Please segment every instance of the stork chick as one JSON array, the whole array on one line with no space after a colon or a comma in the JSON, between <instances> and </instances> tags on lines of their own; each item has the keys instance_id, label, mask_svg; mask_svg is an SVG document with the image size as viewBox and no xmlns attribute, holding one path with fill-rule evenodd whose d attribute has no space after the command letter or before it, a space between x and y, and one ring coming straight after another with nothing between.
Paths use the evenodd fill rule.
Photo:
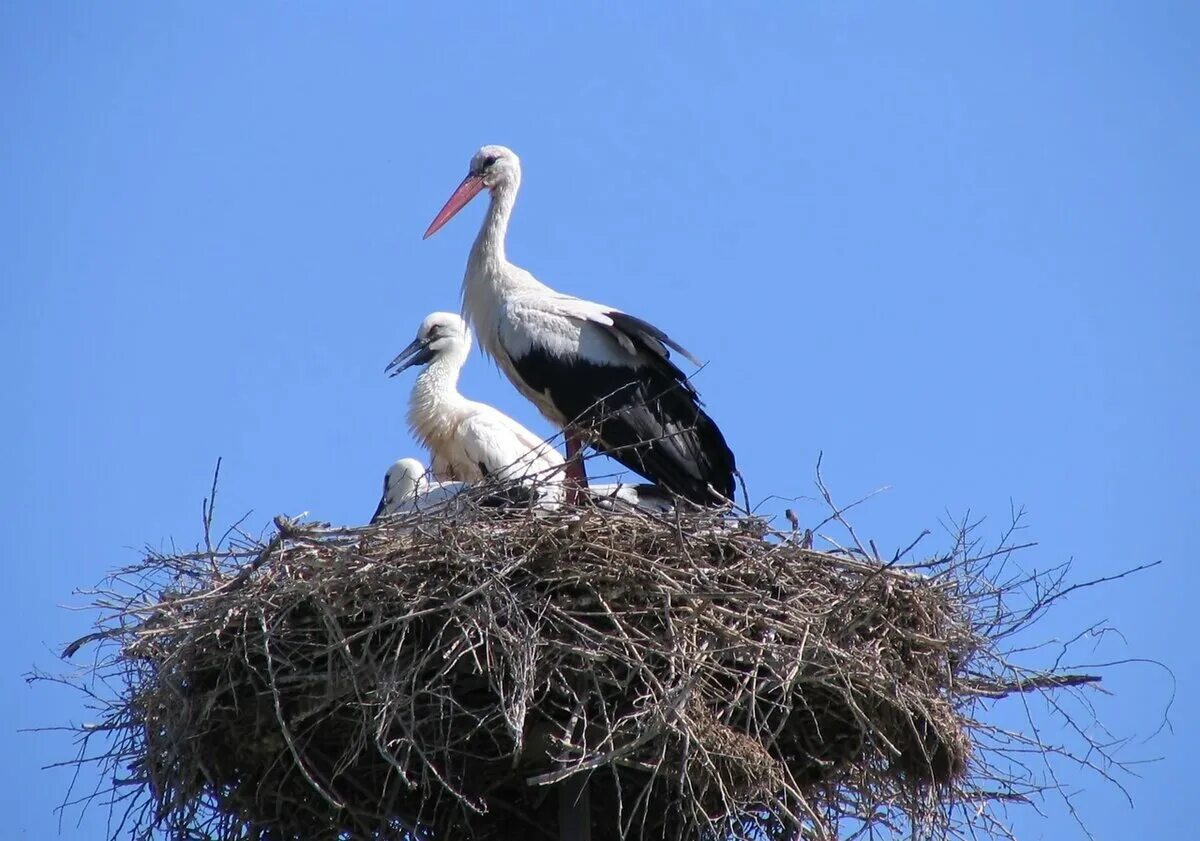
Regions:
<instances>
[{"instance_id":1,"label":"stork chick","mask_svg":"<svg viewBox=\"0 0 1200 841\"><path fill-rule=\"evenodd\" d=\"M436 479L474 483L490 477L502 480L529 479L556 484L561 483L564 461L555 449L519 423L491 406L465 398L458 390L459 375L469 353L471 340L466 323L456 313L436 312L423 319L415 338L385 369L393 377L415 365L425 366L413 386L409 402L408 421L413 434L431 453L433 474Z\"/></svg>"},{"instance_id":2,"label":"stork chick","mask_svg":"<svg viewBox=\"0 0 1200 841\"><path fill-rule=\"evenodd\" d=\"M451 499L467 487L463 482L430 482L426 474L426 467L415 458L403 458L391 465L385 474L381 499L370 522L374 523L381 519L403 512L434 509Z\"/></svg>"}]
</instances>

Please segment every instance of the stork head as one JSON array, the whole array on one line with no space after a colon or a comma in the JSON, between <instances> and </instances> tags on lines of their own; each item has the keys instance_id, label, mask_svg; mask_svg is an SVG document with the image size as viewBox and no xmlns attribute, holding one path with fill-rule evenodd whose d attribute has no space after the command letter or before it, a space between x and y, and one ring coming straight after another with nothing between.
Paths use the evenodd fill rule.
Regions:
<instances>
[{"instance_id":1,"label":"stork head","mask_svg":"<svg viewBox=\"0 0 1200 841\"><path fill-rule=\"evenodd\" d=\"M519 186L521 175L520 161L517 155L507 147L496 145L488 145L483 147L472 157L468 173L432 222L422 238L428 238L443 226L474 197L485 188L494 191L500 188Z\"/></svg>"},{"instance_id":2,"label":"stork head","mask_svg":"<svg viewBox=\"0 0 1200 841\"><path fill-rule=\"evenodd\" d=\"M426 365L440 357L453 355L461 360L467 356L471 343L470 334L464 321L458 314L447 312L436 312L429 315L422 321L415 338L384 370L393 377L410 367Z\"/></svg>"},{"instance_id":3,"label":"stork head","mask_svg":"<svg viewBox=\"0 0 1200 841\"><path fill-rule=\"evenodd\" d=\"M383 497L386 502L395 503L414 497L424 481L426 471L424 465L415 458L404 458L395 462L387 471L385 475Z\"/></svg>"},{"instance_id":4,"label":"stork head","mask_svg":"<svg viewBox=\"0 0 1200 841\"><path fill-rule=\"evenodd\" d=\"M396 461L387 471L384 480L383 492L378 506L370 522L374 523L385 517L397 513L401 504L416 498L427 484L424 465L416 459L407 458Z\"/></svg>"}]
</instances>

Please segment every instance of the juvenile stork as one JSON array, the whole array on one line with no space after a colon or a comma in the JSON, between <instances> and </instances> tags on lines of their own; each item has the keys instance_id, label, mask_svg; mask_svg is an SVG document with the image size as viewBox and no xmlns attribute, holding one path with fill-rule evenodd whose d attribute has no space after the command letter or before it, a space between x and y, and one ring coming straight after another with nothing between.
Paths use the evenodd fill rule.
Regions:
<instances>
[{"instance_id":1,"label":"juvenile stork","mask_svg":"<svg viewBox=\"0 0 1200 841\"><path fill-rule=\"evenodd\" d=\"M505 258L505 237L522 176L518 156L504 146L484 146L473 156L467 175L432 222L423 237L432 236L485 187L490 191L490 205L470 253L462 288L464 311L482 346L521 393L566 434L568 474L574 484L587 485L579 450L588 443L632 470L694 502L709 503L733 498L735 459L716 423L702 410L697 392L669 355L673 349L695 364L699 361L661 330L645 321L614 308L556 292Z\"/></svg>"},{"instance_id":2,"label":"juvenile stork","mask_svg":"<svg viewBox=\"0 0 1200 841\"><path fill-rule=\"evenodd\" d=\"M458 496L471 487L468 483L456 481L430 481L427 476L425 466L414 458L403 458L394 463L385 474L383 493L379 504L370 522L374 523L381 519L402 513L421 512L436 512L455 501ZM556 508L562 495L559 486L531 488L522 484L500 488L476 499L478 504L485 507L530 506L549 509ZM614 498L636 505L625 492ZM654 503L646 503L645 511L659 511L663 509L648 506Z\"/></svg>"},{"instance_id":3,"label":"juvenile stork","mask_svg":"<svg viewBox=\"0 0 1200 841\"><path fill-rule=\"evenodd\" d=\"M467 399L459 391L457 385L461 369L469 353L471 341L467 326L459 314L436 312L423 319L415 339L384 369L393 377L415 364L425 366L415 382L409 401L408 421L413 434L431 453L433 474L436 479L473 483L489 477L505 480L529 478L557 485L562 478L564 460L556 450L518 422L488 405Z\"/></svg>"},{"instance_id":4,"label":"juvenile stork","mask_svg":"<svg viewBox=\"0 0 1200 841\"><path fill-rule=\"evenodd\" d=\"M400 512L431 508L436 508L462 491L467 486L458 482L430 482L426 475L426 467L415 458L403 458L391 465L385 474L382 495L378 506L371 519L372 523Z\"/></svg>"},{"instance_id":5,"label":"juvenile stork","mask_svg":"<svg viewBox=\"0 0 1200 841\"><path fill-rule=\"evenodd\" d=\"M432 482L427 478L425 466L415 458L403 458L391 465L385 474L381 499L369 522L374 523L381 519L401 513L438 510L470 487L464 482ZM616 509L626 506L649 513L664 514L674 510L673 497L653 485L603 484L588 488L588 498L601 508ZM551 510L558 506L559 494L542 489L534 500L529 494L522 495L517 488L483 498L480 503L486 506L523 505L533 502L539 507Z\"/></svg>"}]
</instances>

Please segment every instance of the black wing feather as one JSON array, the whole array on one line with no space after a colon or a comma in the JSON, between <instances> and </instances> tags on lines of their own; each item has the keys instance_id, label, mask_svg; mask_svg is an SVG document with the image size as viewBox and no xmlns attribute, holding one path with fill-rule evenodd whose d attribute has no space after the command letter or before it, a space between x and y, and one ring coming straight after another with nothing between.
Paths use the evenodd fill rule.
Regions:
<instances>
[{"instance_id":1,"label":"black wing feather","mask_svg":"<svg viewBox=\"0 0 1200 841\"><path fill-rule=\"evenodd\" d=\"M686 351L649 323L623 313L607 313L617 329L645 350L636 366L601 365L576 359L564 360L536 346L512 363L523 380L536 391L547 393L564 416L571 418L596 447L630 469L684 497L699 503L712 503L712 490L731 500L734 492L735 459L717 425L702 409L698 395L682 371L670 361L668 346L686 355Z\"/></svg>"},{"instance_id":2,"label":"black wing feather","mask_svg":"<svg viewBox=\"0 0 1200 841\"><path fill-rule=\"evenodd\" d=\"M614 328L632 338L640 339L642 344L650 347L663 357L669 359L669 353L666 348L675 350L698 367L702 364L695 356L660 329L646 321L623 312L613 311L605 313L612 321Z\"/></svg>"}]
</instances>

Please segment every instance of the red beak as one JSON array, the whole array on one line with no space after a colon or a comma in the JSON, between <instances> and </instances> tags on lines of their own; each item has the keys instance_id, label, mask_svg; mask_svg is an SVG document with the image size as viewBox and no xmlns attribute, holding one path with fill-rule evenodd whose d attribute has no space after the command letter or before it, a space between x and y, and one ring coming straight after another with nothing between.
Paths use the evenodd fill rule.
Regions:
<instances>
[{"instance_id":1,"label":"red beak","mask_svg":"<svg viewBox=\"0 0 1200 841\"><path fill-rule=\"evenodd\" d=\"M468 174L435 217L424 234L422 239L427 239L435 233L442 227L483 189L484 185L481 175Z\"/></svg>"}]
</instances>

